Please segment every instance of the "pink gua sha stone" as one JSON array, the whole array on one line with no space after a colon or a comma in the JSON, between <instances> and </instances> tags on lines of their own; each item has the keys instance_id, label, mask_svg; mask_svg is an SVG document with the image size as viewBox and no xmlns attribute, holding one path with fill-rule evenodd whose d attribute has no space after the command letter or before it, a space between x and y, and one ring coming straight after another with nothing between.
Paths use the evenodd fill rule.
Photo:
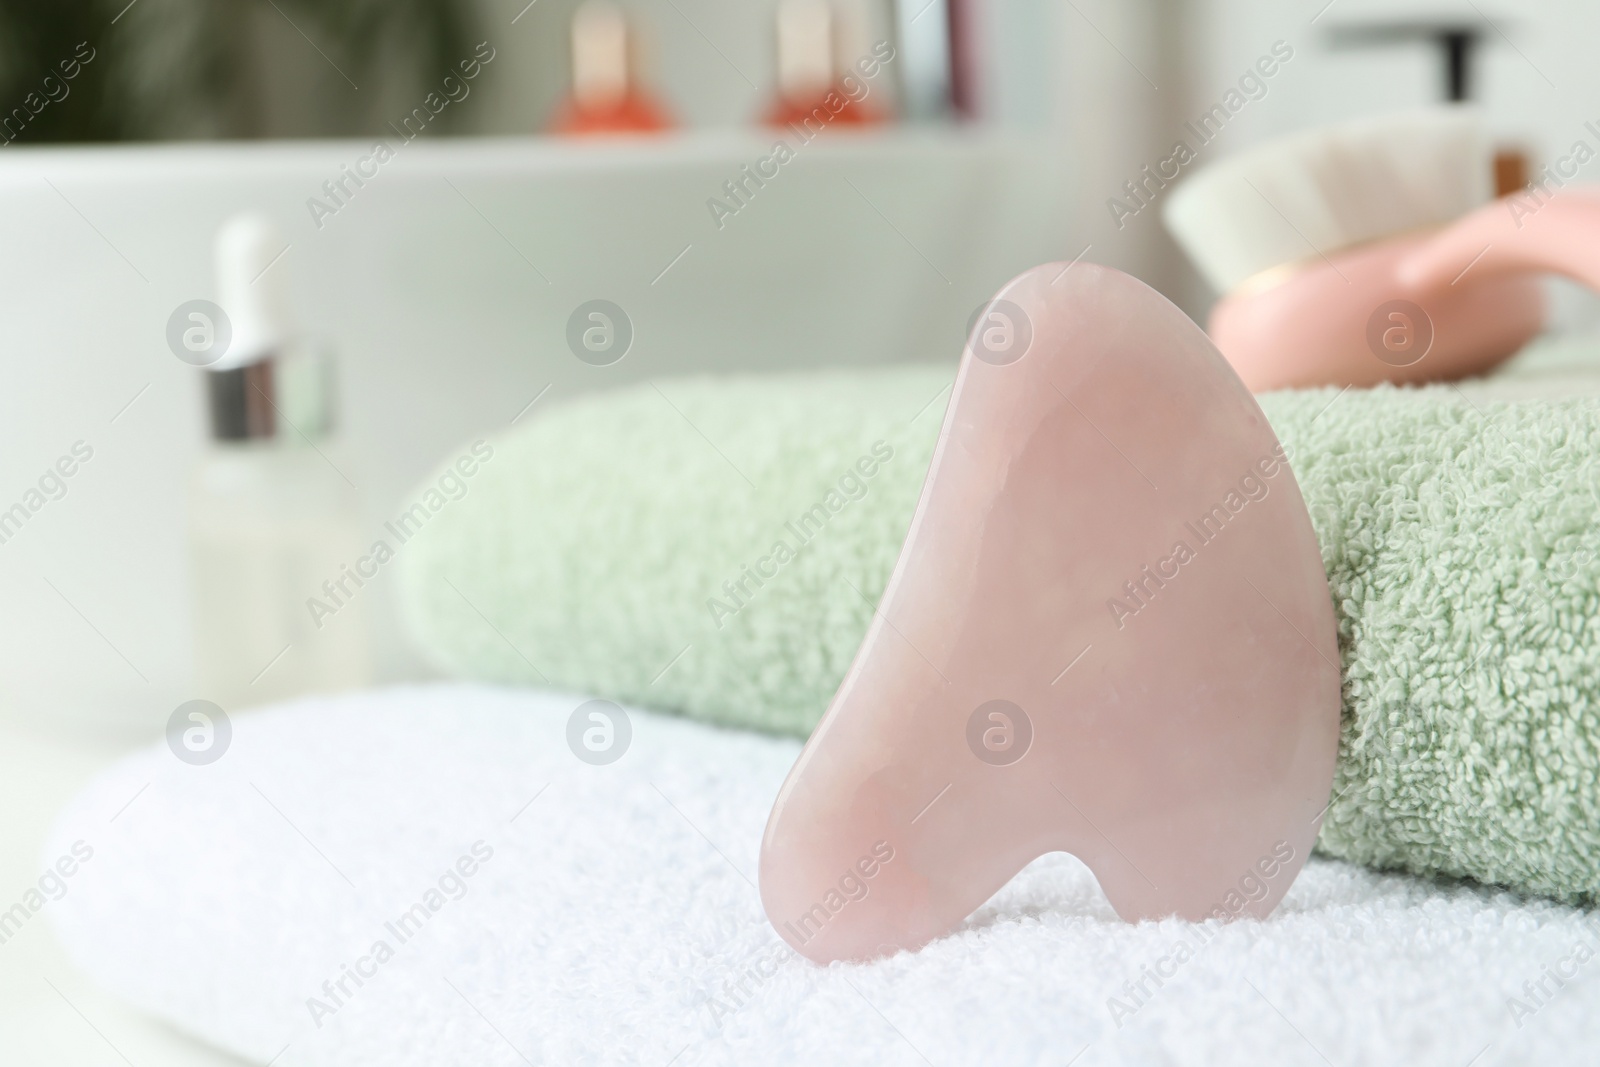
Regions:
<instances>
[{"instance_id":1,"label":"pink gua sha stone","mask_svg":"<svg viewBox=\"0 0 1600 1067\"><path fill-rule=\"evenodd\" d=\"M781 789L765 830L759 882L766 914L786 942L817 963L867 959L917 947L952 931L1036 856L1063 849L1085 862L1121 918L1267 916L1305 862L1328 802L1338 742L1341 698L1334 615L1317 540L1285 454L1253 398L1202 331L1161 295L1126 274L1092 264L1052 264L1030 269L996 294L968 342L926 483L897 564L849 673Z\"/></svg>"}]
</instances>

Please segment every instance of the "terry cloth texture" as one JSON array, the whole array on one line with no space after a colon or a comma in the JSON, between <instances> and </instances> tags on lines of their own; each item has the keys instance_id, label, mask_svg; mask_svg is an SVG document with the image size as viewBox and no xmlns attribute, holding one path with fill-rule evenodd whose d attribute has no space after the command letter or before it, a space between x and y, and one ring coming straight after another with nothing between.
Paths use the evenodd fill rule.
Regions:
<instances>
[{"instance_id":1,"label":"terry cloth texture","mask_svg":"<svg viewBox=\"0 0 1600 1067\"><path fill-rule=\"evenodd\" d=\"M94 852L45 910L77 963L110 991L216 1045L273 1067L398 1067L638 1064L645 1067L1062 1065L1501 1065L1578 1063L1600 1043L1600 917L1562 905L1462 883L1444 885L1313 857L1268 921L1122 923L1084 866L1061 853L1036 861L945 939L873 964L818 967L789 953L763 916L754 885L763 822L800 742L634 711L631 747L609 766L583 764L566 745L567 721L583 698L452 685L317 699L234 718L231 747L210 766L182 764L164 744L129 757L94 781L62 815L44 858L51 865L81 838Z\"/></svg>"},{"instance_id":2,"label":"terry cloth texture","mask_svg":"<svg viewBox=\"0 0 1600 1067\"><path fill-rule=\"evenodd\" d=\"M403 554L408 617L421 642L450 672L470 678L561 686L719 723L803 736L815 725L848 667L894 564L930 461L952 377L949 368L902 368L649 385L555 407L500 442L466 497L441 509ZM1462 876L1587 904L1600 897L1600 398L1495 402L1480 388L1424 387L1268 394L1260 402L1288 451L1319 536L1338 620L1346 695L1340 763L1320 846L1331 855L1413 872Z\"/></svg>"}]
</instances>

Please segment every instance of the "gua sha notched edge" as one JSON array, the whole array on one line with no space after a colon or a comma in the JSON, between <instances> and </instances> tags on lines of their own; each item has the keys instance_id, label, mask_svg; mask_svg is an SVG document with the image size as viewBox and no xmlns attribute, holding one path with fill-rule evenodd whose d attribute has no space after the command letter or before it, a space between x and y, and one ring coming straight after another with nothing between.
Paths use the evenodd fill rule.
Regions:
<instances>
[{"instance_id":1,"label":"gua sha notched edge","mask_svg":"<svg viewBox=\"0 0 1600 1067\"><path fill-rule=\"evenodd\" d=\"M1331 600L1313 527L1282 449L1253 398L1203 332L1166 299L1130 276L1090 264L1037 266L1006 285L987 307L965 351L934 457L900 557L850 671L779 793L763 838L759 886L768 919L789 944L814 961L861 960L920 946L951 931L1036 856L1063 849L1084 861L1121 918L1267 916L1306 860L1330 793L1340 725L1340 670Z\"/></svg>"}]
</instances>

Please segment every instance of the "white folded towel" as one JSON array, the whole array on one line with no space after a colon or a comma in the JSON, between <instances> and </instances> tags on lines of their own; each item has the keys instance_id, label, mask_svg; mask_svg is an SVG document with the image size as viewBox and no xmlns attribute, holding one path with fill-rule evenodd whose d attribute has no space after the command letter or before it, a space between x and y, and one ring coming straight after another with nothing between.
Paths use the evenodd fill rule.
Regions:
<instances>
[{"instance_id":1,"label":"white folded towel","mask_svg":"<svg viewBox=\"0 0 1600 1067\"><path fill-rule=\"evenodd\" d=\"M868 965L815 966L789 953L764 920L753 883L765 814L800 745L633 711L631 748L608 766L581 762L567 746L567 720L583 697L442 685L311 700L234 718L231 748L210 766L181 763L164 745L131 756L95 781L61 816L46 858L52 864L80 840L93 850L46 909L79 965L113 991L181 1028L257 1062L287 1067L573 1064L935 1064L1435 1064L1569 1062L1600 1035L1600 923L1586 912L1479 888L1437 884L1314 858L1270 921L1198 926L1174 920L1130 926L1116 919L1084 866L1061 854L1036 861L954 934L919 951Z\"/></svg>"}]
</instances>

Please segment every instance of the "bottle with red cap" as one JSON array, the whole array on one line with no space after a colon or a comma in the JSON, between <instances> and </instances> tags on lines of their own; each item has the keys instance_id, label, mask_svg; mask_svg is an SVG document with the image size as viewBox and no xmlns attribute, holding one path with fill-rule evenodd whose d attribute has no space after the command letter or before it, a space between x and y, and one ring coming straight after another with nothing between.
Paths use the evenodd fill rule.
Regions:
<instances>
[{"instance_id":1,"label":"bottle with red cap","mask_svg":"<svg viewBox=\"0 0 1600 1067\"><path fill-rule=\"evenodd\" d=\"M840 74L839 43L842 36L840 15L827 0L784 0L778 6L776 27L778 95L763 117L767 125L780 128L793 127L814 131L829 125L861 126L881 123L886 114L859 95L846 92Z\"/></svg>"},{"instance_id":2,"label":"bottle with red cap","mask_svg":"<svg viewBox=\"0 0 1600 1067\"><path fill-rule=\"evenodd\" d=\"M549 128L553 133L572 136L661 132L674 125L665 108L640 84L635 67L635 33L622 9L604 0L589 0L578 8L572 20L572 88L570 97L561 105Z\"/></svg>"}]
</instances>

